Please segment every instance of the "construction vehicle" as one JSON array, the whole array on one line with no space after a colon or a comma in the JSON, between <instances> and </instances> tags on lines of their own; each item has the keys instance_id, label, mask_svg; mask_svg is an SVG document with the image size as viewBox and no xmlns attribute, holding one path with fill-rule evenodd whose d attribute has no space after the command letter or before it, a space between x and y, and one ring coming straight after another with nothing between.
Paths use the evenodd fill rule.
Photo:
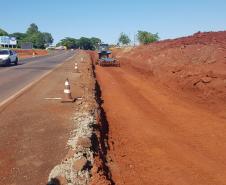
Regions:
<instances>
[{"instance_id":1,"label":"construction vehicle","mask_svg":"<svg viewBox=\"0 0 226 185\"><path fill-rule=\"evenodd\" d=\"M98 55L98 59L97 64L101 66L113 66L120 67L120 65L119 61L118 61L114 58L113 58L109 56L113 53L109 50L109 48L108 44L100 44L99 46Z\"/></svg>"}]
</instances>

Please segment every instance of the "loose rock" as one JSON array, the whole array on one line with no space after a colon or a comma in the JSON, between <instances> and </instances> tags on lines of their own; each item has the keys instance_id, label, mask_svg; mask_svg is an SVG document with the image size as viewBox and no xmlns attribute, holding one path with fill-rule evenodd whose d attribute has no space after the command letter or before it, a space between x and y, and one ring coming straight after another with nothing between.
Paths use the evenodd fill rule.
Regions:
<instances>
[{"instance_id":1,"label":"loose rock","mask_svg":"<svg viewBox=\"0 0 226 185\"><path fill-rule=\"evenodd\" d=\"M80 137L79 139L78 137L77 145L85 148L90 148L92 144L91 145L91 141L90 138L84 138Z\"/></svg>"},{"instance_id":2,"label":"loose rock","mask_svg":"<svg viewBox=\"0 0 226 185\"><path fill-rule=\"evenodd\" d=\"M86 165L88 161L87 160L85 157L81 157L81 158L75 161L73 165L73 169L76 171L82 171Z\"/></svg>"}]
</instances>

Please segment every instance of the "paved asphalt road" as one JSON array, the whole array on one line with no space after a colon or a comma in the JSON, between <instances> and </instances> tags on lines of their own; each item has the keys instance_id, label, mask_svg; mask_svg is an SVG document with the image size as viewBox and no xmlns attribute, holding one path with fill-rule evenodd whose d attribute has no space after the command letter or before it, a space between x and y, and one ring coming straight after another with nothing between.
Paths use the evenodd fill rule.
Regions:
<instances>
[{"instance_id":1,"label":"paved asphalt road","mask_svg":"<svg viewBox=\"0 0 226 185\"><path fill-rule=\"evenodd\" d=\"M60 52L55 52L47 56L33 58L20 60L18 66L0 67L0 104L11 96L13 95L31 83L35 80L39 78L43 75L48 72L67 59L72 56L75 52L73 51L58 51Z\"/></svg>"}]
</instances>

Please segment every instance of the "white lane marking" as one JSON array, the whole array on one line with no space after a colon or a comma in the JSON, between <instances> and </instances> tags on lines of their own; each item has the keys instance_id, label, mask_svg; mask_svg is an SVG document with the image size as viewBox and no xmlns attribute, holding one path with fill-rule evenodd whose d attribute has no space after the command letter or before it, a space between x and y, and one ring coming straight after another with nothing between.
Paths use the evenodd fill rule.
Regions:
<instances>
[{"instance_id":1,"label":"white lane marking","mask_svg":"<svg viewBox=\"0 0 226 185\"><path fill-rule=\"evenodd\" d=\"M46 100L61 100L63 98L58 97L55 97L51 98L43 98Z\"/></svg>"},{"instance_id":2,"label":"white lane marking","mask_svg":"<svg viewBox=\"0 0 226 185\"><path fill-rule=\"evenodd\" d=\"M52 69L49 71L45 73L38 78L33 81L32 82L21 89L14 94L9 97L5 100L1 102L0 103L0 107L1 107L5 104L22 94L31 87L45 77L56 69L62 65L67 61L73 58L74 56L74 55L70 57L64 61L64 62L57 65ZM1 113L1 109L0 111Z\"/></svg>"}]
</instances>

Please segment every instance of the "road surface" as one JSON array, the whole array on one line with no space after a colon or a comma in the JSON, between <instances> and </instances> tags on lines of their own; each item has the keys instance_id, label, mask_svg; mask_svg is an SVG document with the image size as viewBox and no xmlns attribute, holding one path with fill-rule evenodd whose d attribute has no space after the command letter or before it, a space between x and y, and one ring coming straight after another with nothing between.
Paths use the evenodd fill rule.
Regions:
<instances>
[{"instance_id":1,"label":"road surface","mask_svg":"<svg viewBox=\"0 0 226 185\"><path fill-rule=\"evenodd\" d=\"M74 53L73 51L58 51L60 52L55 52L47 56L40 57L20 60L18 66L14 66L12 65L8 67L0 67L0 104L19 91L46 73L50 71L56 67L56 66L64 61L68 58L72 56Z\"/></svg>"},{"instance_id":2,"label":"road surface","mask_svg":"<svg viewBox=\"0 0 226 185\"><path fill-rule=\"evenodd\" d=\"M83 90L80 83L80 73L74 73L75 56L64 62L62 61L73 54L69 52L53 56L41 58L37 61L29 62L23 65L6 69L15 74L21 79L3 79L12 85L15 84L14 80L20 83L22 78L24 82L15 88L19 89L32 81L39 76L55 67L59 63L64 63L58 67L31 87L15 99L6 104L0 111L0 185L46 185L50 171L65 157L67 153L66 144L68 140L72 125L72 115L74 111L75 104L68 103L64 104L59 100L48 100L45 98L60 97L64 97L63 91L65 79L68 78L71 83L71 90L74 97L81 97ZM13 93L15 90L9 85L4 86L1 80L1 84L4 88L12 90L7 92ZM0 70L0 74L4 72L6 68ZM8 78L14 76L7 73ZM1 86L1 92L4 92Z\"/></svg>"}]
</instances>

